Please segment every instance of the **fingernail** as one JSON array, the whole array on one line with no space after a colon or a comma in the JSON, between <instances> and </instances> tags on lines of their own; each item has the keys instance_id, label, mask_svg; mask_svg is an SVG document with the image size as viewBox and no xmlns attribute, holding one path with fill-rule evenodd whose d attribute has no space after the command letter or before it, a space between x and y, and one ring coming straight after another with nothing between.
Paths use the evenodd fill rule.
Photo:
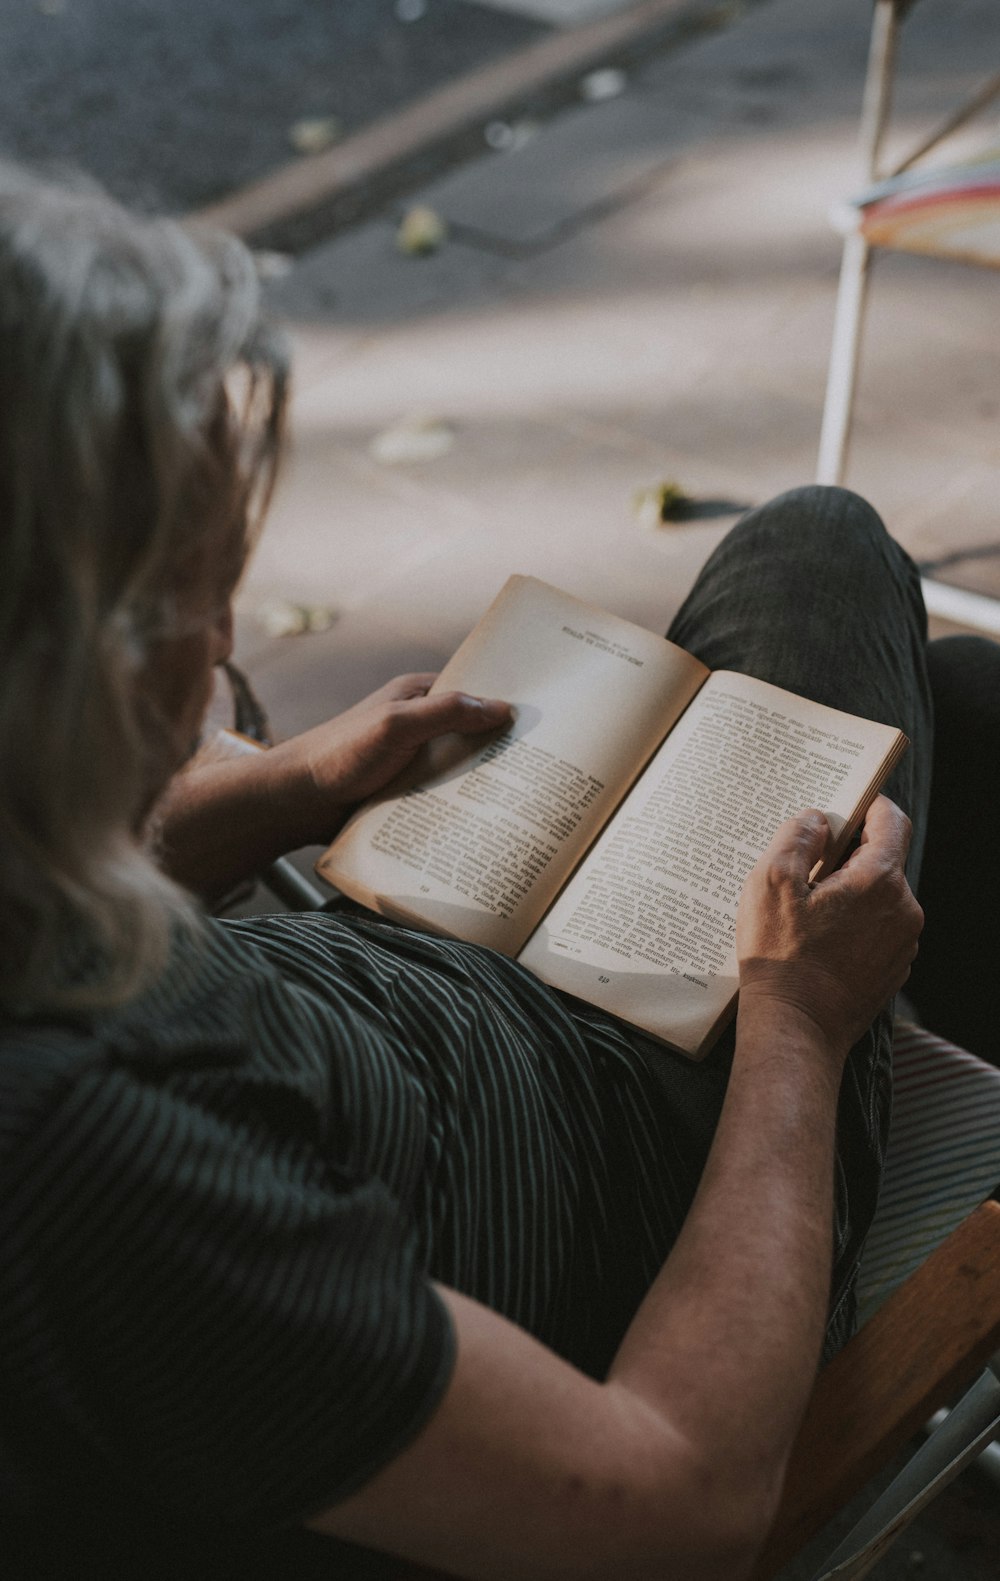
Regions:
<instances>
[{"instance_id":1,"label":"fingernail","mask_svg":"<svg viewBox=\"0 0 1000 1581\"><path fill-rule=\"evenodd\" d=\"M487 717L499 721L508 718L510 713L510 705L505 701L497 699L478 698L472 699Z\"/></svg>"}]
</instances>

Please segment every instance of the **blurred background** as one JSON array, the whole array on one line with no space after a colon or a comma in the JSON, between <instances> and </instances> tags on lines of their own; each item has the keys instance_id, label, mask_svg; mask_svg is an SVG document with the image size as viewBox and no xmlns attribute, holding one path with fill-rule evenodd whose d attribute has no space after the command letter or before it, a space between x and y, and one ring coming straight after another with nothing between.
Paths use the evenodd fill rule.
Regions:
<instances>
[{"instance_id":1,"label":"blurred background","mask_svg":"<svg viewBox=\"0 0 1000 1581\"><path fill-rule=\"evenodd\" d=\"M237 654L283 735L344 707L394 673L440 666L510 573L531 572L651 627L663 630L710 550L742 509L814 477L842 244L829 215L867 183L857 137L873 0L241 0L0 0L0 156L79 167L130 205L223 223L245 234L294 352L293 442L271 522L239 597ZM950 261L886 253L875 268L847 482L867 495L914 557L971 592L1000 596L1000 389L997 274ZM997 0L920 0L907 20L899 55L890 155L914 141L1000 65ZM1000 1574L1000 1492L970 1471L872 1572L985 1581ZM998 143L994 106L961 132L962 150Z\"/></svg>"}]
</instances>

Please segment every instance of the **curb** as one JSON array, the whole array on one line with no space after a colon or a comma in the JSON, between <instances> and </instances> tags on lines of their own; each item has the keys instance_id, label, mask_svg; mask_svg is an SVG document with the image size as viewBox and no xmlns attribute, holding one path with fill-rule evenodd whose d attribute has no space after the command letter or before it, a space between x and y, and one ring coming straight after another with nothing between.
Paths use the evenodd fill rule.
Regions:
<instances>
[{"instance_id":1,"label":"curb","mask_svg":"<svg viewBox=\"0 0 1000 1581\"><path fill-rule=\"evenodd\" d=\"M468 72L404 109L373 123L326 152L289 162L220 201L195 211L187 218L233 232L254 245L296 253L368 213L412 183L415 164L421 181L437 174L457 155L481 149L481 123L520 102L553 89L591 68L625 56L641 42L678 43L691 35L732 21L744 6L715 0L643 0L617 15L545 38L484 67Z\"/></svg>"}]
</instances>

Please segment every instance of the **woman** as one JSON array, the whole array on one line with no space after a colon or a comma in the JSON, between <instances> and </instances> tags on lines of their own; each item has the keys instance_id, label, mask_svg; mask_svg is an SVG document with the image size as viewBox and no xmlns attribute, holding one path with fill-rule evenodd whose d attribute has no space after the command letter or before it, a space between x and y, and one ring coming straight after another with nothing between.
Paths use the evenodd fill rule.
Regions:
<instances>
[{"instance_id":1,"label":"woman","mask_svg":"<svg viewBox=\"0 0 1000 1581\"><path fill-rule=\"evenodd\" d=\"M252 1551L269 1574L328 1573L335 1538L473 1575L746 1576L770 1520L829 1317L828 1349L849 1330L853 1271L874 1200L886 1117L889 1001L913 959L921 916L903 875L910 825L890 800L874 804L857 854L815 890L807 879L830 833L819 812L786 823L748 884L740 909L741 1001L736 1033L701 1067L675 1058L485 950L405 931L355 912L224 924L205 919L189 891L214 892L283 850L330 836L348 806L386 782L434 735L493 729L508 716L503 700L424 696L431 676L403 676L342 717L264 755L173 778L197 735L214 665L230 653L230 599L273 479L286 391L283 356L261 322L251 261L236 243L130 217L109 201L5 171L0 179L0 531L3 535L0 1054L0 1488L5 1516L32 1531L34 1574L43 1533L101 1574L214 1572ZM747 519L710 562L673 629L689 649L905 727L916 746L893 787L923 833L930 731L919 597L912 569L864 503L835 491L802 491ZM361 1573L360 1552L337 1548L341 1573ZM747 563L769 566L748 597Z\"/></svg>"}]
</instances>

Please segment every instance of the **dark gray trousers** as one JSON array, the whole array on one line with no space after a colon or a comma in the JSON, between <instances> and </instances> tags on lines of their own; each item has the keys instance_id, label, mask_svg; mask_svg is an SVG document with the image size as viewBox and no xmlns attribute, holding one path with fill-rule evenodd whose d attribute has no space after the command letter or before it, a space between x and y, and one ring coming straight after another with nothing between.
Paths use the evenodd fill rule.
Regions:
<instances>
[{"instance_id":1,"label":"dark gray trousers","mask_svg":"<svg viewBox=\"0 0 1000 1581\"><path fill-rule=\"evenodd\" d=\"M912 745L885 789L914 822L908 874L916 889L927 832L933 744L933 710L926 658L926 621L916 568L865 501L847 491L815 486L793 491L746 515L712 554L667 634L713 669L740 670L828 705L902 728ZM827 1347L829 1354L849 1336L854 1316L853 1285L863 1242L875 1210L887 1136L891 1096L891 1015L886 1011L852 1051L845 1070L839 1105L835 1221L835 1253ZM707 1151L724 1092L734 1045L731 1031L704 1065L659 1067L673 1103L683 1108L688 1129Z\"/></svg>"}]
</instances>

